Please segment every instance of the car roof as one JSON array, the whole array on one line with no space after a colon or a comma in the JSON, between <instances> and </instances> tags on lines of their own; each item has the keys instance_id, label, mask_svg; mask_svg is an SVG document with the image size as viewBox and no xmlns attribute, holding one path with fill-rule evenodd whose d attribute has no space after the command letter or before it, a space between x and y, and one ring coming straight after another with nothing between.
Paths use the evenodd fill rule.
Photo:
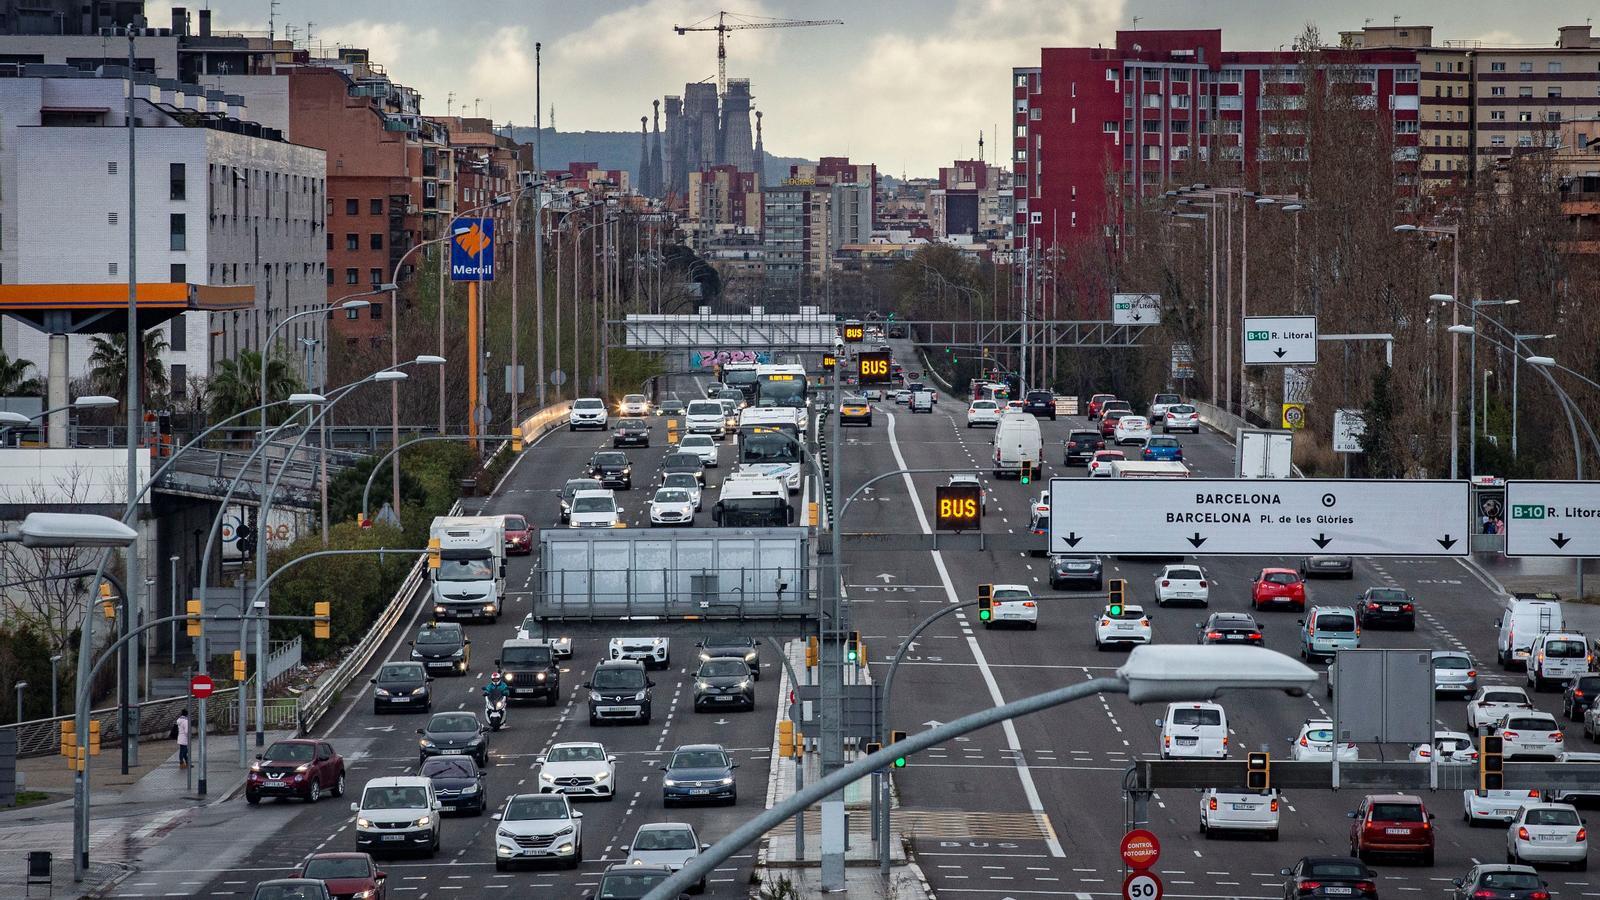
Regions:
<instances>
[{"instance_id":1,"label":"car roof","mask_svg":"<svg viewBox=\"0 0 1600 900\"><path fill-rule=\"evenodd\" d=\"M1423 800L1416 795L1412 795L1393 793L1395 794L1375 794L1369 795L1365 798L1368 802L1401 803L1407 803L1421 805Z\"/></svg>"},{"instance_id":2,"label":"car roof","mask_svg":"<svg viewBox=\"0 0 1600 900\"><path fill-rule=\"evenodd\" d=\"M639 660L629 659L611 659L609 660L603 660L597 664L596 669L603 668L622 668L622 667L643 669L643 664Z\"/></svg>"},{"instance_id":3,"label":"car roof","mask_svg":"<svg viewBox=\"0 0 1600 900\"><path fill-rule=\"evenodd\" d=\"M1298 571L1292 568L1278 567L1264 567L1260 570L1262 574L1271 573L1281 573L1298 575Z\"/></svg>"},{"instance_id":4,"label":"car roof","mask_svg":"<svg viewBox=\"0 0 1600 900\"><path fill-rule=\"evenodd\" d=\"M601 498L614 499L614 493L609 489L587 489L585 490L580 490L575 493L574 499L583 498Z\"/></svg>"},{"instance_id":5,"label":"car roof","mask_svg":"<svg viewBox=\"0 0 1600 900\"><path fill-rule=\"evenodd\" d=\"M1351 607L1345 606L1329 605L1325 606L1313 605L1309 611L1313 614L1345 614L1354 615L1354 611Z\"/></svg>"},{"instance_id":6,"label":"car roof","mask_svg":"<svg viewBox=\"0 0 1600 900\"><path fill-rule=\"evenodd\" d=\"M396 776L378 776L370 779L365 783L364 788L413 787L431 787L432 782L428 778L414 775L400 775Z\"/></svg>"},{"instance_id":7,"label":"car roof","mask_svg":"<svg viewBox=\"0 0 1600 900\"><path fill-rule=\"evenodd\" d=\"M604 749L603 743L589 741L567 741L565 742L559 742L551 745L550 749L553 750L557 748L568 747L595 748Z\"/></svg>"},{"instance_id":8,"label":"car roof","mask_svg":"<svg viewBox=\"0 0 1600 900\"><path fill-rule=\"evenodd\" d=\"M724 745L713 743L700 743L698 744L686 744L678 746L673 752L675 753L685 751L705 751L710 750L726 752Z\"/></svg>"},{"instance_id":9,"label":"car roof","mask_svg":"<svg viewBox=\"0 0 1600 900\"><path fill-rule=\"evenodd\" d=\"M639 825L639 831L676 829L688 829L693 830L693 824L686 822L650 822Z\"/></svg>"},{"instance_id":10,"label":"car roof","mask_svg":"<svg viewBox=\"0 0 1600 900\"><path fill-rule=\"evenodd\" d=\"M372 859L369 853L357 851L325 851L311 854L306 859L349 859L353 858Z\"/></svg>"},{"instance_id":11,"label":"car roof","mask_svg":"<svg viewBox=\"0 0 1600 900\"><path fill-rule=\"evenodd\" d=\"M1229 612L1219 612L1211 614L1210 619L1214 621L1230 621L1249 622L1254 624L1255 620L1251 615L1245 613Z\"/></svg>"},{"instance_id":12,"label":"car roof","mask_svg":"<svg viewBox=\"0 0 1600 900\"><path fill-rule=\"evenodd\" d=\"M1020 584L995 584L991 586L994 591L1007 590L1019 590L1032 592L1029 586Z\"/></svg>"}]
</instances>

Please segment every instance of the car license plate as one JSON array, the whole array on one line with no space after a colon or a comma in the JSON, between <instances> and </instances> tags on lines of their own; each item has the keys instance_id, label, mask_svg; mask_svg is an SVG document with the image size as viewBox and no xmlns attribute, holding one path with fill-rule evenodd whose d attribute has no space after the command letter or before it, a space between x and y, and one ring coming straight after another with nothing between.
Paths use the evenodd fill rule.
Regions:
<instances>
[{"instance_id":1,"label":"car license plate","mask_svg":"<svg viewBox=\"0 0 1600 900\"><path fill-rule=\"evenodd\" d=\"M690 790L690 794L695 795L703 795L709 793L710 789L706 788L694 788Z\"/></svg>"},{"instance_id":2,"label":"car license plate","mask_svg":"<svg viewBox=\"0 0 1600 900\"><path fill-rule=\"evenodd\" d=\"M383 841L401 841L407 837L402 834L390 834L381 836Z\"/></svg>"},{"instance_id":3,"label":"car license plate","mask_svg":"<svg viewBox=\"0 0 1600 900\"><path fill-rule=\"evenodd\" d=\"M1386 828L1384 833L1392 835L1409 835L1412 831L1407 828Z\"/></svg>"},{"instance_id":4,"label":"car license plate","mask_svg":"<svg viewBox=\"0 0 1600 900\"><path fill-rule=\"evenodd\" d=\"M264 783L264 787L275 788L282 788L286 786L285 782L281 780L269 780Z\"/></svg>"},{"instance_id":5,"label":"car license plate","mask_svg":"<svg viewBox=\"0 0 1600 900\"><path fill-rule=\"evenodd\" d=\"M1258 808L1255 804L1243 803L1230 804L1232 809L1238 811L1253 811Z\"/></svg>"},{"instance_id":6,"label":"car license plate","mask_svg":"<svg viewBox=\"0 0 1600 900\"><path fill-rule=\"evenodd\" d=\"M1563 836L1556 834L1542 834L1536 836L1536 840L1543 842L1553 842L1562 840Z\"/></svg>"},{"instance_id":7,"label":"car license plate","mask_svg":"<svg viewBox=\"0 0 1600 900\"><path fill-rule=\"evenodd\" d=\"M1243 640L1245 636L1238 634L1229 634L1225 636L1227 640L1236 641Z\"/></svg>"},{"instance_id":8,"label":"car license plate","mask_svg":"<svg viewBox=\"0 0 1600 900\"><path fill-rule=\"evenodd\" d=\"M1324 889L1327 894L1334 895L1349 895L1353 893L1353 889L1349 887L1333 886L1326 886Z\"/></svg>"},{"instance_id":9,"label":"car license plate","mask_svg":"<svg viewBox=\"0 0 1600 900\"><path fill-rule=\"evenodd\" d=\"M1382 611L1387 612L1399 612L1399 606L1385 605L1381 607Z\"/></svg>"},{"instance_id":10,"label":"car license plate","mask_svg":"<svg viewBox=\"0 0 1600 900\"><path fill-rule=\"evenodd\" d=\"M1188 737L1190 738L1179 737L1177 740L1177 744L1181 746L1191 746L1196 744L1198 738Z\"/></svg>"},{"instance_id":11,"label":"car license plate","mask_svg":"<svg viewBox=\"0 0 1600 900\"><path fill-rule=\"evenodd\" d=\"M597 712L606 713L625 712L629 710L625 707L607 706L597 707Z\"/></svg>"}]
</instances>

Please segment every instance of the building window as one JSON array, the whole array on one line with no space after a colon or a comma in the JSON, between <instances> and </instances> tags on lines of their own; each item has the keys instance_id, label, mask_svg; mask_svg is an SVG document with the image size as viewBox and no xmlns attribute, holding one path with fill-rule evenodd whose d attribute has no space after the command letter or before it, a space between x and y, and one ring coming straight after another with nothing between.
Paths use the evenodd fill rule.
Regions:
<instances>
[{"instance_id":1,"label":"building window","mask_svg":"<svg viewBox=\"0 0 1600 900\"><path fill-rule=\"evenodd\" d=\"M184 163L170 163L169 168L170 200L181 201L186 199L186 167Z\"/></svg>"},{"instance_id":2,"label":"building window","mask_svg":"<svg viewBox=\"0 0 1600 900\"><path fill-rule=\"evenodd\" d=\"M1533 63L1530 61L1519 62L1519 72L1524 73L1531 73L1533 70Z\"/></svg>"},{"instance_id":3,"label":"building window","mask_svg":"<svg viewBox=\"0 0 1600 900\"><path fill-rule=\"evenodd\" d=\"M383 283L383 271L379 268L371 268L369 271L370 279L370 283L375 286L379 285Z\"/></svg>"},{"instance_id":4,"label":"building window","mask_svg":"<svg viewBox=\"0 0 1600 900\"><path fill-rule=\"evenodd\" d=\"M1147 109L1160 109L1162 105L1160 94L1148 93L1144 95L1143 103L1143 107Z\"/></svg>"},{"instance_id":5,"label":"building window","mask_svg":"<svg viewBox=\"0 0 1600 900\"><path fill-rule=\"evenodd\" d=\"M1023 88L1027 87L1028 82L1026 74L1018 74L1015 78L1015 86Z\"/></svg>"},{"instance_id":6,"label":"building window","mask_svg":"<svg viewBox=\"0 0 1600 900\"><path fill-rule=\"evenodd\" d=\"M1547 98L1554 99L1562 97L1562 86L1547 86Z\"/></svg>"},{"instance_id":7,"label":"building window","mask_svg":"<svg viewBox=\"0 0 1600 900\"><path fill-rule=\"evenodd\" d=\"M186 251L186 214L176 213L169 216L169 249L173 251Z\"/></svg>"},{"instance_id":8,"label":"building window","mask_svg":"<svg viewBox=\"0 0 1600 900\"><path fill-rule=\"evenodd\" d=\"M1029 109L1029 118L1033 121L1039 121L1042 117L1042 110L1038 108Z\"/></svg>"},{"instance_id":9,"label":"building window","mask_svg":"<svg viewBox=\"0 0 1600 900\"><path fill-rule=\"evenodd\" d=\"M345 237L346 251L353 251L359 250L360 246L359 241L359 234L353 233L347 233Z\"/></svg>"},{"instance_id":10,"label":"building window","mask_svg":"<svg viewBox=\"0 0 1600 900\"><path fill-rule=\"evenodd\" d=\"M1419 131L1419 122L1412 120L1401 120L1396 122L1396 126L1395 130L1397 134L1417 134Z\"/></svg>"},{"instance_id":11,"label":"building window","mask_svg":"<svg viewBox=\"0 0 1600 900\"><path fill-rule=\"evenodd\" d=\"M1027 125L1017 125L1015 128L1015 132L1014 136L1018 138L1026 138L1027 134Z\"/></svg>"},{"instance_id":12,"label":"building window","mask_svg":"<svg viewBox=\"0 0 1600 900\"><path fill-rule=\"evenodd\" d=\"M1502 86L1495 86L1490 89L1492 97L1506 97L1506 88Z\"/></svg>"},{"instance_id":13,"label":"building window","mask_svg":"<svg viewBox=\"0 0 1600 900\"><path fill-rule=\"evenodd\" d=\"M1192 100L1191 96L1187 94L1176 94L1171 96L1171 107L1174 109L1190 109Z\"/></svg>"},{"instance_id":14,"label":"building window","mask_svg":"<svg viewBox=\"0 0 1600 900\"><path fill-rule=\"evenodd\" d=\"M1506 112L1503 110L1494 110L1490 112L1490 119L1493 121L1504 121L1506 118Z\"/></svg>"},{"instance_id":15,"label":"building window","mask_svg":"<svg viewBox=\"0 0 1600 900\"><path fill-rule=\"evenodd\" d=\"M374 216L381 216L384 212L383 199L370 199L370 214Z\"/></svg>"},{"instance_id":16,"label":"building window","mask_svg":"<svg viewBox=\"0 0 1600 900\"><path fill-rule=\"evenodd\" d=\"M1520 122L1533 122L1533 112L1524 112L1520 112L1518 120Z\"/></svg>"},{"instance_id":17,"label":"building window","mask_svg":"<svg viewBox=\"0 0 1600 900\"><path fill-rule=\"evenodd\" d=\"M187 365L182 363L172 363L170 367L170 375L169 380L172 396L180 398L186 396L187 386ZM169 349L175 350L180 349L175 346L170 346ZM175 333L182 329L174 329Z\"/></svg>"},{"instance_id":18,"label":"building window","mask_svg":"<svg viewBox=\"0 0 1600 900\"><path fill-rule=\"evenodd\" d=\"M383 235L380 233L371 233L369 237L370 250L383 250Z\"/></svg>"},{"instance_id":19,"label":"building window","mask_svg":"<svg viewBox=\"0 0 1600 900\"><path fill-rule=\"evenodd\" d=\"M359 200L352 198L346 200L345 205L345 214L348 216L355 216L359 215Z\"/></svg>"},{"instance_id":20,"label":"building window","mask_svg":"<svg viewBox=\"0 0 1600 900\"><path fill-rule=\"evenodd\" d=\"M1563 72L1563 63L1559 61L1549 61L1547 64L1547 73L1554 74Z\"/></svg>"},{"instance_id":21,"label":"building window","mask_svg":"<svg viewBox=\"0 0 1600 900\"><path fill-rule=\"evenodd\" d=\"M1160 120L1152 119L1143 120L1142 127L1143 133L1150 134L1160 133L1162 124Z\"/></svg>"},{"instance_id":22,"label":"building window","mask_svg":"<svg viewBox=\"0 0 1600 900\"><path fill-rule=\"evenodd\" d=\"M1110 81L1118 81L1117 69L1108 67L1105 71L1105 80Z\"/></svg>"},{"instance_id":23,"label":"building window","mask_svg":"<svg viewBox=\"0 0 1600 900\"><path fill-rule=\"evenodd\" d=\"M1442 71L1442 63L1439 61L1435 61L1433 65L1433 69L1436 73Z\"/></svg>"},{"instance_id":24,"label":"building window","mask_svg":"<svg viewBox=\"0 0 1600 900\"><path fill-rule=\"evenodd\" d=\"M346 278L345 283L348 285L355 285L359 284L359 270L356 268L346 268L345 273Z\"/></svg>"},{"instance_id":25,"label":"building window","mask_svg":"<svg viewBox=\"0 0 1600 900\"><path fill-rule=\"evenodd\" d=\"M187 281L186 264L171 264L169 268L169 281L172 283L184 283Z\"/></svg>"},{"instance_id":26,"label":"building window","mask_svg":"<svg viewBox=\"0 0 1600 900\"><path fill-rule=\"evenodd\" d=\"M1174 119L1171 123L1171 133L1176 134L1186 134L1189 130L1188 126L1189 122L1184 119Z\"/></svg>"},{"instance_id":27,"label":"building window","mask_svg":"<svg viewBox=\"0 0 1600 900\"><path fill-rule=\"evenodd\" d=\"M108 262L108 275L115 276L118 274L118 262Z\"/></svg>"},{"instance_id":28,"label":"building window","mask_svg":"<svg viewBox=\"0 0 1600 900\"><path fill-rule=\"evenodd\" d=\"M334 283L334 269L326 269L326 283L331 287Z\"/></svg>"},{"instance_id":29,"label":"building window","mask_svg":"<svg viewBox=\"0 0 1600 900\"><path fill-rule=\"evenodd\" d=\"M382 319L383 315L383 304L379 302L373 302L369 308L370 318L374 320Z\"/></svg>"},{"instance_id":30,"label":"building window","mask_svg":"<svg viewBox=\"0 0 1600 900\"><path fill-rule=\"evenodd\" d=\"M119 218L119 214L116 212L109 212L107 215L107 219L108 225L114 226L118 224Z\"/></svg>"},{"instance_id":31,"label":"building window","mask_svg":"<svg viewBox=\"0 0 1600 900\"><path fill-rule=\"evenodd\" d=\"M1560 111L1556 110L1547 111L1547 121L1552 122L1560 122L1562 117Z\"/></svg>"},{"instance_id":32,"label":"building window","mask_svg":"<svg viewBox=\"0 0 1600 900\"><path fill-rule=\"evenodd\" d=\"M1517 147L1532 147L1532 137L1528 135L1523 135L1518 137Z\"/></svg>"},{"instance_id":33,"label":"building window","mask_svg":"<svg viewBox=\"0 0 1600 900\"><path fill-rule=\"evenodd\" d=\"M1103 122L1103 133L1116 134L1118 131L1118 123L1114 120L1108 120Z\"/></svg>"},{"instance_id":34,"label":"building window","mask_svg":"<svg viewBox=\"0 0 1600 900\"><path fill-rule=\"evenodd\" d=\"M1506 64L1503 62L1492 62L1490 65L1490 72L1506 72Z\"/></svg>"},{"instance_id":35,"label":"building window","mask_svg":"<svg viewBox=\"0 0 1600 900\"><path fill-rule=\"evenodd\" d=\"M1533 96L1533 90L1531 86L1519 86L1519 97L1529 98Z\"/></svg>"},{"instance_id":36,"label":"building window","mask_svg":"<svg viewBox=\"0 0 1600 900\"><path fill-rule=\"evenodd\" d=\"M1500 147L1505 146L1505 135L1493 135L1490 140L1491 146Z\"/></svg>"}]
</instances>

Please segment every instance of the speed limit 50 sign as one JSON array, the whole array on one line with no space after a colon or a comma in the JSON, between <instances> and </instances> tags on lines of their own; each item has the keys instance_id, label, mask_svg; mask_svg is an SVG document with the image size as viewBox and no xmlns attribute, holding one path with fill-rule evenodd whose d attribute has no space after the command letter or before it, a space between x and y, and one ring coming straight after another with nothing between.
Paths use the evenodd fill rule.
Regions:
<instances>
[{"instance_id":1,"label":"speed limit 50 sign","mask_svg":"<svg viewBox=\"0 0 1600 900\"><path fill-rule=\"evenodd\" d=\"M1138 871L1127 876L1122 887L1122 894L1123 900L1161 900L1163 893L1163 885L1158 876L1151 872L1145 871Z\"/></svg>"}]
</instances>

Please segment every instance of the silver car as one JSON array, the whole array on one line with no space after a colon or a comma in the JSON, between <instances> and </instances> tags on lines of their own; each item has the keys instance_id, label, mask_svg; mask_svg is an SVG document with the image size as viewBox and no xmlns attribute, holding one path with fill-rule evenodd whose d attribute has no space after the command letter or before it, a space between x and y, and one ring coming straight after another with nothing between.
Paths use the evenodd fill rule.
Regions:
<instances>
[{"instance_id":1,"label":"silver car","mask_svg":"<svg viewBox=\"0 0 1600 900\"><path fill-rule=\"evenodd\" d=\"M711 845L700 843L692 826L686 823L668 822L644 824L640 826L632 843L624 848L627 852L625 864L666 868L676 873ZM700 882L691 889L691 893L703 893L706 888L706 881L703 877Z\"/></svg>"},{"instance_id":2,"label":"silver car","mask_svg":"<svg viewBox=\"0 0 1600 900\"><path fill-rule=\"evenodd\" d=\"M1470 696L1477 691L1477 676L1476 667L1468 653L1462 651L1446 650L1434 650L1432 654L1432 668L1435 693L1460 693Z\"/></svg>"}]
</instances>

